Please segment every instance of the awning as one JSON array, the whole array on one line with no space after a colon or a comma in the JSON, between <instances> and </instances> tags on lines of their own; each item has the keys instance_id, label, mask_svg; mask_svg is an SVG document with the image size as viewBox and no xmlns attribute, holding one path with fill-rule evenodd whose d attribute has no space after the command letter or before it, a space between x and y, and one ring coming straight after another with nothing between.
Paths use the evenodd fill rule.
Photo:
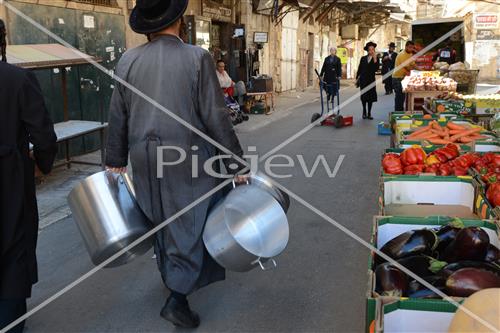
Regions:
<instances>
[{"instance_id":1,"label":"awning","mask_svg":"<svg viewBox=\"0 0 500 333\"><path fill-rule=\"evenodd\" d=\"M88 60L100 61L100 59L86 54L59 44L28 44L24 45L7 45L7 61L11 64L28 69L41 69L58 68L79 65L88 64Z\"/></svg>"}]
</instances>

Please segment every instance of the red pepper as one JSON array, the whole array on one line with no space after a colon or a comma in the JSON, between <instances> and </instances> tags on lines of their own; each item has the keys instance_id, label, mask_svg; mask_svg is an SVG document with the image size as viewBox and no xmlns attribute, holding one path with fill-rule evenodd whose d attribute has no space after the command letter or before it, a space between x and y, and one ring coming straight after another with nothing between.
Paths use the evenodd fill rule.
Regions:
<instances>
[{"instance_id":1,"label":"red pepper","mask_svg":"<svg viewBox=\"0 0 500 333\"><path fill-rule=\"evenodd\" d=\"M425 165L421 164L413 164L415 165L410 165L405 167L404 170L404 174L407 175L415 175L419 174L423 172L425 168Z\"/></svg>"},{"instance_id":2,"label":"red pepper","mask_svg":"<svg viewBox=\"0 0 500 333\"><path fill-rule=\"evenodd\" d=\"M454 168L454 172L455 176L464 176L468 175L467 169L465 168L463 168L458 166Z\"/></svg>"},{"instance_id":3,"label":"red pepper","mask_svg":"<svg viewBox=\"0 0 500 333\"><path fill-rule=\"evenodd\" d=\"M485 154L484 153L483 158L486 163L487 164L491 163L495 160L496 154L492 153L493 152L489 152Z\"/></svg>"},{"instance_id":4,"label":"red pepper","mask_svg":"<svg viewBox=\"0 0 500 333\"><path fill-rule=\"evenodd\" d=\"M492 184L497 182L498 181L498 177L496 173L492 172L490 172L488 173L482 177L482 180L486 182L488 184Z\"/></svg>"},{"instance_id":5,"label":"red pepper","mask_svg":"<svg viewBox=\"0 0 500 333\"><path fill-rule=\"evenodd\" d=\"M440 164L438 163L434 164L433 164L426 167L424 171L426 173L430 173L437 174L440 166Z\"/></svg>"},{"instance_id":6,"label":"red pepper","mask_svg":"<svg viewBox=\"0 0 500 333\"><path fill-rule=\"evenodd\" d=\"M448 176L452 174L452 169L450 165L448 164L444 164L440 166L438 171L438 175L443 176Z\"/></svg>"},{"instance_id":7,"label":"red pepper","mask_svg":"<svg viewBox=\"0 0 500 333\"><path fill-rule=\"evenodd\" d=\"M487 198L490 203L493 207L500 206L500 183L493 183L495 184L491 184L486 193Z\"/></svg>"},{"instance_id":8,"label":"red pepper","mask_svg":"<svg viewBox=\"0 0 500 333\"><path fill-rule=\"evenodd\" d=\"M500 155L496 154L495 154L493 163L497 166L500 166Z\"/></svg>"},{"instance_id":9,"label":"red pepper","mask_svg":"<svg viewBox=\"0 0 500 333\"><path fill-rule=\"evenodd\" d=\"M404 166L405 165L424 164L425 158L426 158L426 154L422 148L412 147L404 150L401 154L401 160Z\"/></svg>"},{"instance_id":10,"label":"red pepper","mask_svg":"<svg viewBox=\"0 0 500 333\"><path fill-rule=\"evenodd\" d=\"M385 154L382 161L382 165L385 173L390 174L402 174L403 172L403 167L400 158L399 154L389 153Z\"/></svg>"},{"instance_id":11,"label":"red pepper","mask_svg":"<svg viewBox=\"0 0 500 333\"><path fill-rule=\"evenodd\" d=\"M447 160L451 160L459 156L459 152L456 150L450 147L443 147L445 148L441 148L437 151L445 156L446 156Z\"/></svg>"},{"instance_id":12,"label":"red pepper","mask_svg":"<svg viewBox=\"0 0 500 333\"><path fill-rule=\"evenodd\" d=\"M447 155L443 155L445 154L439 152L439 148L438 150L434 151L432 154L436 156L441 163L446 163L448 160L446 156Z\"/></svg>"}]
</instances>

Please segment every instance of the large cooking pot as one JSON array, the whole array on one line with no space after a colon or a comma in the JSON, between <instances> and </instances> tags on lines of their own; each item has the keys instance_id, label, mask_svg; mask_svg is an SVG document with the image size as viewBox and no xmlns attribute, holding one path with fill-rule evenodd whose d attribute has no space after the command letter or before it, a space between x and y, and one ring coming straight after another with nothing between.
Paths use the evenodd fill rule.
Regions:
<instances>
[{"instance_id":1,"label":"large cooking pot","mask_svg":"<svg viewBox=\"0 0 500 333\"><path fill-rule=\"evenodd\" d=\"M248 180L249 184L259 187L265 190L275 198L280 204L286 213L287 213L290 206L290 200L288 195L284 192L274 185L270 177L265 174L261 172L256 172L255 174L251 174Z\"/></svg>"},{"instance_id":2,"label":"large cooking pot","mask_svg":"<svg viewBox=\"0 0 500 333\"><path fill-rule=\"evenodd\" d=\"M127 246L152 229L152 224L140 209L136 201L133 185L127 174L120 174L104 171L89 177L77 185L69 194L68 201L72 213L93 263L98 265ZM148 239L131 249L105 267L114 267L122 265L147 252L152 246L152 241Z\"/></svg>"},{"instance_id":3,"label":"large cooking pot","mask_svg":"<svg viewBox=\"0 0 500 333\"><path fill-rule=\"evenodd\" d=\"M246 272L258 266L265 270L273 267L265 264L269 259L275 268L276 262L272 258L280 254L287 246L289 235L289 225L284 210L278 201L267 191L261 187L249 185L240 185L232 190L224 199L219 202L209 214L203 235L204 243L208 251L215 261L228 270L239 272Z\"/></svg>"}]
</instances>

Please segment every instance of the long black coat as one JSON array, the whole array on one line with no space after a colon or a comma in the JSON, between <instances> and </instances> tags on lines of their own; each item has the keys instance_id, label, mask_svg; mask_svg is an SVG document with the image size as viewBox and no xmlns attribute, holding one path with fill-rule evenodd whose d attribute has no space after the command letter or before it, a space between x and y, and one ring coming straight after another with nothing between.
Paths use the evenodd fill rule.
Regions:
<instances>
[{"instance_id":1,"label":"long black coat","mask_svg":"<svg viewBox=\"0 0 500 333\"><path fill-rule=\"evenodd\" d=\"M45 107L39 84L33 73L2 62L0 62L0 99L1 103L0 112L0 265L0 299L23 298L31 297L32 284L37 282L36 248L38 229L38 216L35 192L34 171L34 162L29 156L29 141L33 144L36 163L42 172L46 173L50 172L57 150L56 141L53 124ZM8 85L2 82L8 79Z\"/></svg>"},{"instance_id":2,"label":"long black coat","mask_svg":"<svg viewBox=\"0 0 500 333\"><path fill-rule=\"evenodd\" d=\"M388 73L393 70L394 70L395 66L395 62L397 57L397 53L395 52L384 52L382 57L383 59L387 56L390 58L387 60L383 60L382 63L382 68L381 73L384 75ZM383 81L387 81L392 80L392 76L390 76Z\"/></svg>"},{"instance_id":3,"label":"long black coat","mask_svg":"<svg viewBox=\"0 0 500 333\"><path fill-rule=\"evenodd\" d=\"M360 89L362 90L371 84L375 82L375 76L379 66L376 58L372 59L368 64L368 56L363 56L360 61L357 73L356 78L359 82ZM375 84L372 88L361 95L361 100L364 102L377 102L377 93Z\"/></svg>"},{"instance_id":4,"label":"long black coat","mask_svg":"<svg viewBox=\"0 0 500 333\"><path fill-rule=\"evenodd\" d=\"M342 66L340 57L329 55L330 56L326 57L319 76L323 77L323 80L328 83L336 83L338 79L342 76Z\"/></svg>"},{"instance_id":5,"label":"long black coat","mask_svg":"<svg viewBox=\"0 0 500 333\"><path fill-rule=\"evenodd\" d=\"M217 186L222 181L204 172L203 167L204 163L219 153L214 146L127 88L117 82L110 106L109 127L106 162L109 167L126 167L129 153L133 171L133 179L139 205L154 224L159 224ZM243 152L230 120L211 55L201 48L183 43L179 38L171 35L162 35L153 41L126 52L121 58L116 71L117 75L143 92L156 101L236 154L241 157ZM157 233L155 248L159 269L167 288L187 295L210 283L224 279L225 271L208 254L203 244L202 235L209 210L218 198L214 196L209 200L204 201ZM161 146L172 146L183 150L186 154L184 161L174 165L164 166L163 177L158 177L157 163L158 157L157 149ZM180 153L172 148L164 151L163 161L178 161ZM193 175L193 167L198 172L198 176ZM226 159L226 167L233 161ZM192 150L193 145L197 147L196 151Z\"/></svg>"}]
</instances>

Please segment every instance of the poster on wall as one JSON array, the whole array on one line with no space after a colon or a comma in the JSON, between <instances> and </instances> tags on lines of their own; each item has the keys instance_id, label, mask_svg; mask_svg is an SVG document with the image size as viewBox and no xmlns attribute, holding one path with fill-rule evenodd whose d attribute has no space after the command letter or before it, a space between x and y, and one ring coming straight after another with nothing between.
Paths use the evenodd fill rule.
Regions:
<instances>
[{"instance_id":1,"label":"poster on wall","mask_svg":"<svg viewBox=\"0 0 500 333\"><path fill-rule=\"evenodd\" d=\"M477 29L497 29L499 25L499 17L498 13L478 13L474 14L474 28Z\"/></svg>"},{"instance_id":2,"label":"poster on wall","mask_svg":"<svg viewBox=\"0 0 500 333\"><path fill-rule=\"evenodd\" d=\"M341 60L341 64L346 64L348 63L349 55L348 49L343 47L341 47L337 49L337 55Z\"/></svg>"}]
</instances>

